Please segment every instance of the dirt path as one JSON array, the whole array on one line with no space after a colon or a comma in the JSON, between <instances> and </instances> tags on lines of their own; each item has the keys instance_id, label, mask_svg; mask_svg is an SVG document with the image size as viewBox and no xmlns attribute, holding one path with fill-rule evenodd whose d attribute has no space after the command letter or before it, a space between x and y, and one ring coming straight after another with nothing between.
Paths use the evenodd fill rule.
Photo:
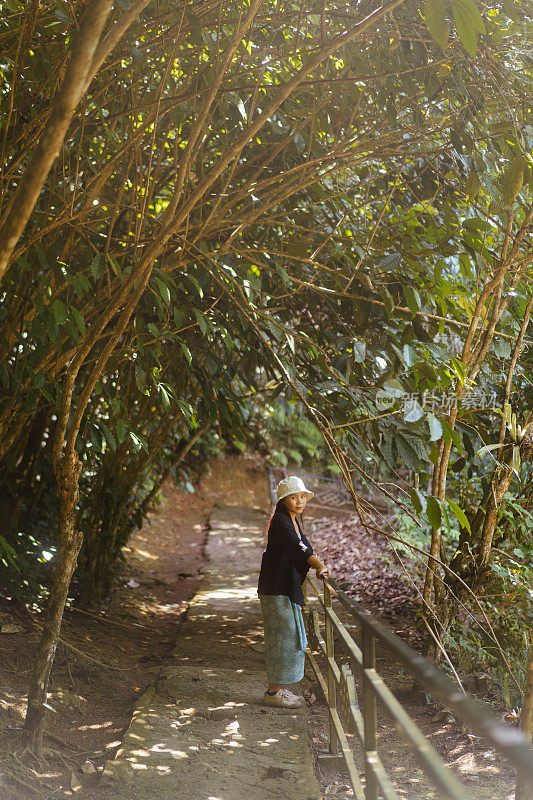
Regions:
<instances>
[{"instance_id":1,"label":"dirt path","mask_svg":"<svg viewBox=\"0 0 533 800\"><path fill-rule=\"evenodd\" d=\"M31 617L6 602L0 603L0 622L16 624L22 632L1 636L0 644L0 800L53 800L73 796L90 799L106 759L113 756L130 721L133 705L146 686L151 683L171 651L182 615L199 584L205 558L206 520L216 504L247 505L267 510L269 501L263 467L257 460L240 457L228 457L213 462L193 495L178 491L168 484L164 488L165 502L150 514L149 523L133 535L125 552L126 568L105 610L97 614L89 614L73 607L66 613L62 633L65 643L59 646L53 671L49 703L52 709L47 716L48 746L57 750L44 766L34 763L22 752L20 730L24 716L32 654L39 638ZM13 786L10 775L16 775L23 782Z\"/></svg>"},{"instance_id":2,"label":"dirt path","mask_svg":"<svg viewBox=\"0 0 533 800\"><path fill-rule=\"evenodd\" d=\"M283 709L263 706L262 699L266 684L263 629L257 591L257 568L264 547L265 513L248 507L224 506L215 510L211 516L207 548L208 559L201 588L192 601L185 622L180 628L174 651L155 682L140 700L117 758L106 765L104 779L94 800L163 800L322 800L313 767L307 708Z\"/></svg>"}]
</instances>

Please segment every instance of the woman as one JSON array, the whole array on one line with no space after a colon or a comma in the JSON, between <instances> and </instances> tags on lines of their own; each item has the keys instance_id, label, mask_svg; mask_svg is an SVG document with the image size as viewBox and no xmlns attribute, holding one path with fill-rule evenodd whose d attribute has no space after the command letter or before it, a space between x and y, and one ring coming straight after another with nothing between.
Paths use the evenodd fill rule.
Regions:
<instances>
[{"instance_id":1,"label":"woman","mask_svg":"<svg viewBox=\"0 0 533 800\"><path fill-rule=\"evenodd\" d=\"M286 684L296 683L303 678L307 642L301 608L304 603L302 585L309 569L314 568L319 579L329 576L329 570L313 553L313 549L304 534L296 517L302 512L307 502L313 495L298 476L291 476L280 481L277 487L277 504L268 526L268 542L262 558L258 587L265 633L267 679L269 683L263 699L265 704L289 708L301 707L303 698L295 695L286 688Z\"/></svg>"}]
</instances>

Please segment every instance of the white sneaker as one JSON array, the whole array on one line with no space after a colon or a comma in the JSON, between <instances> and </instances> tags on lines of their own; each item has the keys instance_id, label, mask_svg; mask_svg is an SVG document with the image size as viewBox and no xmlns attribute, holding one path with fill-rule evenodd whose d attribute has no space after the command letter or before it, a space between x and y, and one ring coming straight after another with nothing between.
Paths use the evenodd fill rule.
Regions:
<instances>
[{"instance_id":1,"label":"white sneaker","mask_svg":"<svg viewBox=\"0 0 533 800\"><path fill-rule=\"evenodd\" d=\"M274 695L264 694L263 699L263 703L269 705L278 707L293 708L301 707L302 703L296 696L284 689L279 689Z\"/></svg>"},{"instance_id":2,"label":"white sneaker","mask_svg":"<svg viewBox=\"0 0 533 800\"><path fill-rule=\"evenodd\" d=\"M302 702L304 701L304 697L301 695L297 695L292 692L286 688L284 686L283 690L286 695L293 699L294 699L298 700Z\"/></svg>"}]
</instances>

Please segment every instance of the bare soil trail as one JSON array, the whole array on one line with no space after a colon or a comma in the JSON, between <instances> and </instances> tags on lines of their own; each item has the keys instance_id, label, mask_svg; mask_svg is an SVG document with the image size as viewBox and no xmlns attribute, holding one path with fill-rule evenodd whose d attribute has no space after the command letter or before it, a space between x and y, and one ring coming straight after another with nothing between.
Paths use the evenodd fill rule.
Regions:
<instances>
[{"instance_id":1,"label":"bare soil trail","mask_svg":"<svg viewBox=\"0 0 533 800\"><path fill-rule=\"evenodd\" d=\"M214 510L210 518L205 575L201 587L191 602L186 619L180 627L175 647L164 668L136 706L131 724L115 759L106 764L102 783L94 800L235 800L321 800L321 792L315 775L307 708L274 708L263 705L263 694L266 687L263 633L260 606L257 595L257 569L264 547L266 514L261 509L226 505Z\"/></svg>"},{"instance_id":2,"label":"bare soil trail","mask_svg":"<svg viewBox=\"0 0 533 800\"><path fill-rule=\"evenodd\" d=\"M211 462L193 494L176 490L169 481L163 489L165 501L153 511L144 527L133 534L125 551L126 565L118 583L104 610L89 613L73 606L65 615L62 637L65 643L59 646L53 671L49 704L54 710L48 713L46 744L54 751L44 765L34 762L23 749L20 730L23 722L32 657L38 638L37 615L23 612L11 603L0 601L0 625L15 625L20 632L0 635L0 800L58 800L67 796L90 800L106 760L112 758L131 719L132 708L145 687L152 682L171 652L182 616L201 582L208 517L217 504L245 505L268 510L270 501L262 462L254 457L228 456Z\"/></svg>"}]
</instances>

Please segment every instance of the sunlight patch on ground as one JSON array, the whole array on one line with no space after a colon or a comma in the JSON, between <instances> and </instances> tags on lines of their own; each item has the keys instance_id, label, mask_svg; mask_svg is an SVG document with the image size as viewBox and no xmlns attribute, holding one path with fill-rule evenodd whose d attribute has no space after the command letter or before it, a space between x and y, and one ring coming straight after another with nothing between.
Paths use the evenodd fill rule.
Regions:
<instances>
[{"instance_id":1,"label":"sunlight patch on ground","mask_svg":"<svg viewBox=\"0 0 533 800\"><path fill-rule=\"evenodd\" d=\"M107 722L97 724L83 725L79 726L78 729L80 731L94 730L107 728L115 724L111 721L105 721Z\"/></svg>"},{"instance_id":2,"label":"sunlight patch on ground","mask_svg":"<svg viewBox=\"0 0 533 800\"><path fill-rule=\"evenodd\" d=\"M24 717L26 710L26 703L23 699L23 701L12 699L14 700L8 701L0 700L0 707L7 710L10 716L15 712L17 713L20 718Z\"/></svg>"},{"instance_id":3,"label":"sunlight patch on ground","mask_svg":"<svg viewBox=\"0 0 533 800\"><path fill-rule=\"evenodd\" d=\"M203 597L210 600L221 599L233 599L237 598L246 599L244 598L253 599L257 598L257 592L255 588L246 587L241 589L218 589L204 594Z\"/></svg>"},{"instance_id":4,"label":"sunlight patch on ground","mask_svg":"<svg viewBox=\"0 0 533 800\"><path fill-rule=\"evenodd\" d=\"M150 752L161 754L166 753L170 754L173 758L178 759L184 759L189 758L189 754L181 750L173 749L167 746L162 743L159 743L154 745L150 748Z\"/></svg>"},{"instance_id":5,"label":"sunlight patch on ground","mask_svg":"<svg viewBox=\"0 0 533 800\"><path fill-rule=\"evenodd\" d=\"M154 560L159 560L159 557L154 555L151 553L147 552L147 551L136 548L134 552L135 552L147 559Z\"/></svg>"}]
</instances>

